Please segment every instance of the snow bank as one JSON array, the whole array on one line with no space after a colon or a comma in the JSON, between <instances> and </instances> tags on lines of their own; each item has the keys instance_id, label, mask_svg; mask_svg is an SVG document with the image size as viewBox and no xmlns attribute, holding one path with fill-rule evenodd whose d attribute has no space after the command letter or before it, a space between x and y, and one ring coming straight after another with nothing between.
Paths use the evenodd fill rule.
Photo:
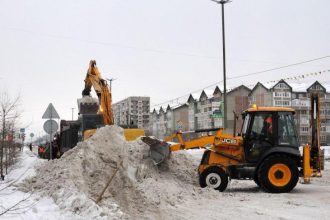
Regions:
<instances>
[{"instance_id":1,"label":"snow bank","mask_svg":"<svg viewBox=\"0 0 330 220\"><path fill-rule=\"evenodd\" d=\"M96 219L121 218L136 218L153 219L171 216L170 209L182 203L187 199L198 200L206 196L211 198L219 194L215 191L210 189L201 189L198 184L197 169L199 159L183 152L173 153L170 159L160 166L155 166L149 156L149 146L139 140L131 142L126 142L123 135L123 129L116 126L108 126L98 130L91 138L84 142L79 143L76 147L64 154L62 158L49 162L38 168L36 176L24 182L21 189L36 191L52 197L61 209L68 210L82 216L89 216ZM105 194L99 206L94 202L121 161L122 165Z\"/></svg>"},{"instance_id":2,"label":"snow bank","mask_svg":"<svg viewBox=\"0 0 330 220\"><path fill-rule=\"evenodd\" d=\"M324 150L324 156L325 160L330 160L330 146L324 146L320 148Z\"/></svg>"}]
</instances>

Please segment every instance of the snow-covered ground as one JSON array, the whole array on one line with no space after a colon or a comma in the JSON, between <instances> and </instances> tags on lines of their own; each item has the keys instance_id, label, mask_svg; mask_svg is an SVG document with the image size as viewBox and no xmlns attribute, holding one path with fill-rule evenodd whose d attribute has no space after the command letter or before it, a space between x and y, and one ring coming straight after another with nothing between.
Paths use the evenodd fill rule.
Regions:
<instances>
[{"instance_id":1,"label":"snow-covered ground","mask_svg":"<svg viewBox=\"0 0 330 220\"><path fill-rule=\"evenodd\" d=\"M311 184L298 183L297 187L290 193L278 194L271 194L263 192L252 180L240 181L232 180L225 192L221 193L210 189L202 189L198 187L196 169L203 150L193 150L181 152L173 152L171 160L162 168L148 170L148 164L144 162L143 151L130 153L140 144L136 143L128 144L126 149L130 156L124 163L123 169L117 176L99 205L95 204L92 198L105 184L109 176L103 177L110 169L112 161L105 154L107 149L108 139L97 140L92 138L88 143L79 146L62 159L53 161L42 160L37 157L35 152L24 149L19 158L19 162L11 169L4 182L0 182L0 213L18 203L13 210L0 216L0 219L138 219L278 219L329 219L330 213L330 147L325 147L326 163L322 178L313 178ZM99 136L106 134L119 146L121 140L114 137L103 128ZM109 153L123 159L124 152L109 151ZM94 155L101 155L101 160ZM63 164L69 165L65 170ZM110 167L104 167L103 162ZM102 173L100 168L107 171ZM127 173L121 173L126 169Z\"/></svg>"},{"instance_id":2,"label":"snow-covered ground","mask_svg":"<svg viewBox=\"0 0 330 220\"><path fill-rule=\"evenodd\" d=\"M38 195L31 192L26 193L18 190L18 186L23 180L36 174L35 167L39 165L43 165L47 166L47 162L38 158L34 148L34 152L30 152L28 148L24 148L18 159L18 163L13 166L6 177L4 182L0 182L0 213L4 213L5 209L9 211L1 216L0 219L48 219L50 220L55 219L78 219L78 216L73 213L61 211L59 208L50 197L41 197Z\"/></svg>"}]
</instances>

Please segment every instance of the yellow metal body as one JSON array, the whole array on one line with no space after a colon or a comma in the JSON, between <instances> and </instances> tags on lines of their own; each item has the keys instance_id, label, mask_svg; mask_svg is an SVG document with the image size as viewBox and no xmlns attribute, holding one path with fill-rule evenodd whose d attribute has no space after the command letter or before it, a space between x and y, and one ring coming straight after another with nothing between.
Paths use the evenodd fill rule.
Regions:
<instances>
[{"instance_id":1,"label":"yellow metal body","mask_svg":"<svg viewBox=\"0 0 330 220\"><path fill-rule=\"evenodd\" d=\"M200 148L204 148L213 144L215 135L209 135L200 137L192 140L186 141L184 141L182 132L178 132L166 138L165 137L164 141L169 142L174 141L172 140L177 139L179 143L173 144L170 147L170 151L175 151L187 149Z\"/></svg>"},{"instance_id":2,"label":"yellow metal body","mask_svg":"<svg viewBox=\"0 0 330 220\"><path fill-rule=\"evenodd\" d=\"M228 167L232 165L238 165L246 163L245 154L243 143L243 137L239 136L234 136L226 133L222 130L218 130L215 135L205 136L188 141L184 141L181 132L176 133L165 139L168 142L177 139L178 143L170 145L170 151L175 151L196 148L204 148L209 147L210 153L206 164L200 163L198 170L199 174L203 173L204 170L211 166L217 166L222 168L226 172L228 172ZM290 169L286 164L280 163L272 164L268 172L268 179L274 186L281 187L286 185L292 180L292 174ZM310 181L310 177L319 175L318 170L311 167L311 148L308 144L303 147L303 165L302 163L304 182L308 183ZM289 112L294 112L294 109L289 108L269 107L255 107L246 110L246 112L268 112L266 111L275 112L273 111L282 112L280 111ZM278 171L284 176L278 179Z\"/></svg>"},{"instance_id":3,"label":"yellow metal body","mask_svg":"<svg viewBox=\"0 0 330 220\"><path fill-rule=\"evenodd\" d=\"M249 108L246 110L244 111L247 112L294 112L296 111L292 108L282 107L262 107L254 106L256 107Z\"/></svg>"},{"instance_id":4,"label":"yellow metal body","mask_svg":"<svg viewBox=\"0 0 330 220\"><path fill-rule=\"evenodd\" d=\"M137 139L138 137L145 136L145 133L143 129L135 129L131 128L133 129L124 129L124 135L127 141L132 141Z\"/></svg>"},{"instance_id":5,"label":"yellow metal body","mask_svg":"<svg viewBox=\"0 0 330 220\"><path fill-rule=\"evenodd\" d=\"M96 129L87 129L89 130L85 130L83 134L83 139L85 140L92 136L96 131Z\"/></svg>"},{"instance_id":6,"label":"yellow metal body","mask_svg":"<svg viewBox=\"0 0 330 220\"><path fill-rule=\"evenodd\" d=\"M303 146L303 175L304 183L310 183L310 178L311 178L313 174L313 170L310 164L311 164L310 157L310 146L307 144Z\"/></svg>"},{"instance_id":7,"label":"yellow metal body","mask_svg":"<svg viewBox=\"0 0 330 220\"><path fill-rule=\"evenodd\" d=\"M210 166L217 166L222 167L226 172L228 166L233 165L237 165L241 163L245 162L244 150L242 137L238 136L235 137L229 134L223 132L223 129L216 132L213 143L210 149L211 151L209 159L207 164L201 164L198 169L199 173L201 173Z\"/></svg>"},{"instance_id":8,"label":"yellow metal body","mask_svg":"<svg viewBox=\"0 0 330 220\"><path fill-rule=\"evenodd\" d=\"M215 135L203 136L192 140L186 141L183 140L182 133L178 132L165 139L165 141L169 142L176 138L179 142L170 146L170 151L174 151L191 149L196 148L203 148L210 147L211 152L210 154L209 163L206 165L200 165L199 169L199 173L200 173L210 166L220 166L226 169L230 165L236 165L245 161L244 154L243 140L242 137L235 137L231 135L224 133L223 130L218 130Z\"/></svg>"}]
</instances>

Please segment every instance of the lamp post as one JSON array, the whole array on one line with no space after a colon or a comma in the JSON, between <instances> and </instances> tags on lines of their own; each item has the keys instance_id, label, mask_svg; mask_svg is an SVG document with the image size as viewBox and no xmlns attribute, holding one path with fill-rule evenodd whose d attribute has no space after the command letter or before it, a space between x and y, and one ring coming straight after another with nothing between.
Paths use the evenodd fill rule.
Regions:
<instances>
[{"instance_id":1,"label":"lamp post","mask_svg":"<svg viewBox=\"0 0 330 220\"><path fill-rule=\"evenodd\" d=\"M223 80L224 88L223 95L224 113L223 112L224 117L223 128L225 129L227 125L227 100L226 81L226 66L225 47L225 32L224 13L224 4L231 2L230 0L211 0L219 4L221 4L222 16L222 40L223 58Z\"/></svg>"},{"instance_id":2,"label":"lamp post","mask_svg":"<svg viewBox=\"0 0 330 220\"><path fill-rule=\"evenodd\" d=\"M72 107L71 109L72 111L72 122L74 119L74 109L76 109Z\"/></svg>"},{"instance_id":3,"label":"lamp post","mask_svg":"<svg viewBox=\"0 0 330 220\"><path fill-rule=\"evenodd\" d=\"M117 80L114 78L110 78L112 79L107 78L105 79L109 81L109 88L111 93L112 85L112 81Z\"/></svg>"}]
</instances>

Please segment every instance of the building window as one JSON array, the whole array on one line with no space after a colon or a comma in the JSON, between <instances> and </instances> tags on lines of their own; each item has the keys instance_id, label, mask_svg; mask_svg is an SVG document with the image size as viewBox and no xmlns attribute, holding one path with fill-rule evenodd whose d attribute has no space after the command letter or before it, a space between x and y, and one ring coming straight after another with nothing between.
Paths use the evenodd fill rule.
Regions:
<instances>
[{"instance_id":1,"label":"building window","mask_svg":"<svg viewBox=\"0 0 330 220\"><path fill-rule=\"evenodd\" d=\"M302 110L299 112L303 115L306 115L307 113L307 111L306 110Z\"/></svg>"},{"instance_id":2,"label":"building window","mask_svg":"<svg viewBox=\"0 0 330 220\"><path fill-rule=\"evenodd\" d=\"M290 106L290 101L284 100L275 100L275 106Z\"/></svg>"},{"instance_id":3,"label":"building window","mask_svg":"<svg viewBox=\"0 0 330 220\"><path fill-rule=\"evenodd\" d=\"M290 98L291 97L291 93L289 92L274 92L274 97L281 97Z\"/></svg>"},{"instance_id":4,"label":"building window","mask_svg":"<svg viewBox=\"0 0 330 220\"><path fill-rule=\"evenodd\" d=\"M300 123L303 124L309 124L309 121L307 117L300 117Z\"/></svg>"},{"instance_id":5,"label":"building window","mask_svg":"<svg viewBox=\"0 0 330 220\"><path fill-rule=\"evenodd\" d=\"M326 136L322 135L321 138L321 142L326 142Z\"/></svg>"},{"instance_id":6,"label":"building window","mask_svg":"<svg viewBox=\"0 0 330 220\"><path fill-rule=\"evenodd\" d=\"M289 88L288 87L285 83L280 83L275 87L283 89L285 88Z\"/></svg>"},{"instance_id":7,"label":"building window","mask_svg":"<svg viewBox=\"0 0 330 220\"><path fill-rule=\"evenodd\" d=\"M308 127L301 127L301 132L307 133L308 131Z\"/></svg>"}]
</instances>

